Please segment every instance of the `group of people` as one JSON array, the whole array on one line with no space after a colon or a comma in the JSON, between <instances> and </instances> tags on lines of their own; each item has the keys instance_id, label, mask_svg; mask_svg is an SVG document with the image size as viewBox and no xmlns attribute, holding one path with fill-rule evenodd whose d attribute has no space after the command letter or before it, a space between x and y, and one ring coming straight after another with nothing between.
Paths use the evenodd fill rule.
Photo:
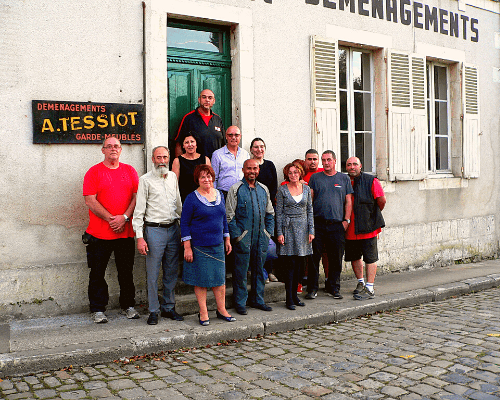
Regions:
<instances>
[{"instance_id":1,"label":"group of people","mask_svg":"<svg viewBox=\"0 0 500 400\"><path fill-rule=\"evenodd\" d=\"M119 162L122 148L118 138L108 137L103 144L104 161L90 168L84 177L83 194L91 216L83 239L87 246L87 257L90 270L88 291L90 310L96 323L108 322L105 312L109 297L105 274L109 258L114 254L120 288L119 304L127 318L136 319L139 315L135 308L135 289L133 279L135 247L146 259L149 318L146 323L153 325L158 323L159 316L180 321L184 318L176 312L174 291L177 281L180 253L184 258L182 280L193 287L199 306L199 322L203 327L210 323L207 306L207 290L213 291L217 307L216 317L229 323L236 320L225 307L226 268L232 271L234 308L239 315L247 315L247 305L269 312L273 309L264 302L265 274L264 267L269 246L276 241L286 289L286 307L291 310L306 304L298 298L297 289L301 272L307 264L307 299L315 299L318 289L319 266L322 255L327 277L327 288L335 298L340 298L340 274L345 246L346 260L351 262L358 281L354 294L357 299L372 298L377 258L377 236L384 224L381 212L385 204L385 197L379 181L371 175L361 172L361 164L355 156L346 161L348 176L335 170L336 158L332 151L325 151L321 157L323 168L318 168L319 156L316 150L309 150L303 163L296 161L285 166L283 184L278 187L276 168L272 162L264 159L266 143L259 137L252 141L249 153L240 147L241 131L235 125L224 130L222 119L211 111L216 99L212 91L204 89L198 99L199 107L183 117L176 139L175 156L170 170L170 154L167 146L157 146L152 151L153 170L140 177L132 166ZM163 293L158 297L158 279L162 270ZM363 281L363 259L367 268L367 282ZM271 265L265 268L275 281ZM250 272L250 295L247 289L248 272Z\"/></svg>"}]
</instances>

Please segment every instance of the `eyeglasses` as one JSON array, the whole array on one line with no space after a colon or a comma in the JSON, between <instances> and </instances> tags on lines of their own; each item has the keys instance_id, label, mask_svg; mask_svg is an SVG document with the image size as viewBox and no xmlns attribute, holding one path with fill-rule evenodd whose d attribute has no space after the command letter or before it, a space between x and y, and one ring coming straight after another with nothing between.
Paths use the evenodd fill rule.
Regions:
<instances>
[{"instance_id":1,"label":"eyeglasses","mask_svg":"<svg viewBox=\"0 0 500 400\"><path fill-rule=\"evenodd\" d=\"M227 135L226 133L226 136L231 137L238 137L242 135L240 134L232 134L228 133Z\"/></svg>"},{"instance_id":2,"label":"eyeglasses","mask_svg":"<svg viewBox=\"0 0 500 400\"><path fill-rule=\"evenodd\" d=\"M114 149L121 149L121 146L119 145L106 145L108 146L104 146L102 147L109 150Z\"/></svg>"}]
</instances>

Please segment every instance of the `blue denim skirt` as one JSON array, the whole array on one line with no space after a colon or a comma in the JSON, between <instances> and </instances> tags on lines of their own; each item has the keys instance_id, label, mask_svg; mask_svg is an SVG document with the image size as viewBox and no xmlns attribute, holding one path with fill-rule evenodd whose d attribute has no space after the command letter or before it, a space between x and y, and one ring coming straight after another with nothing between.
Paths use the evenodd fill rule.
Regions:
<instances>
[{"instance_id":1,"label":"blue denim skirt","mask_svg":"<svg viewBox=\"0 0 500 400\"><path fill-rule=\"evenodd\" d=\"M225 265L224 242L216 246L193 246L193 262L188 262L184 259L183 270L183 281L189 285L209 288L221 286L225 284Z\"/></svg>"}]
</instances>

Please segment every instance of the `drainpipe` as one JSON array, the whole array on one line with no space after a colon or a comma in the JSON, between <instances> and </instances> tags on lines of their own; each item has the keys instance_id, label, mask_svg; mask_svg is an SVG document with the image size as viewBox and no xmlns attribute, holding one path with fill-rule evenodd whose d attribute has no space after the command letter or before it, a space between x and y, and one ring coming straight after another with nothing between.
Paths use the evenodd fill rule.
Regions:
<instances>
[{"instance_id":1,"label":"drainpipe","mask_svg":"<svg viewBox=\"0 0 500 400\"><path fill-rule=\"evenodd\" d=\"M144 161L144 172L147 172L147 159L148 159L147 155L146 126L147 128L146 121L147 121L146 116L147 109L146 104L146 93L147 88L146 83L146 5L145 1L142 2L143 14L142 18L143 24L143 49L142 54L143 90L143 103L144 109L143 113L144 123L144 143L143 147Z\"/></svg>"}]
</instances>

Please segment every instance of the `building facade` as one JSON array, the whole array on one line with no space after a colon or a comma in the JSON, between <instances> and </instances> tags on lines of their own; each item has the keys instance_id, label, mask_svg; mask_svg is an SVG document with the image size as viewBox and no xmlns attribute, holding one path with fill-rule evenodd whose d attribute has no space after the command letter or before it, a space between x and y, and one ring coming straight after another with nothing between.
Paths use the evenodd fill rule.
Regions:
<instances>
[{"instance_id":1,"label":"building facade","mask_svg":"<svg viewBox=\"0 0 500 400\"><path fill-rule=\"evenodd\" d=\"M103 160L99 143L79 143L76 134L98 134L98 125L69 119L64 133L75 142L37 143L35 136L33 100L56 103L141 105L144 136L123 146L121 161L133 165L141 176L150 166L152 146L171 143L183 114L196 107L198 92L205 87L213 90L217 99L215 110L227 125L236 124L242 129L242 146L247 149L253 137L260 136L267 142L266 156L280 169L289 161L303 157L306 149L335 150L339 168L349 156L358 155L366 172L374 173L382 181L388 201L384 214L387 225L380 237L380 267L386 271L440 265L497 255L499 243L499 165L494 152L499 149L500 3L480 0L157 0L144 1L116 0L73 2L63 0L44 2L5 0L0 3L1 42L0 73L0 109L4 122L0 128L2 165L0 195L0 318L86 311L88 272L81 236L89 219L82 195L82 179L89 167ZM138 299L146 299L144 260L138 255L135 270ZM117 287L115 270L108 270L112 300L116 305ZM57 129L41 122L43 133L58 133Z\"/></svg>"}]
</instances>

